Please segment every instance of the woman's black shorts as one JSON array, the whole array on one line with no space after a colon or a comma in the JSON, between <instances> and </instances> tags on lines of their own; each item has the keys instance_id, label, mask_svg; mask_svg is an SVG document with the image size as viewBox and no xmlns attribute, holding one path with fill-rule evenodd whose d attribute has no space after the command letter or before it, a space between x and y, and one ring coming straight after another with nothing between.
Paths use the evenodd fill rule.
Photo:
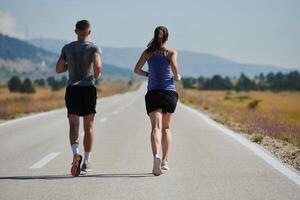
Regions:
<instances>
[{"instance_id":1,"label":"woman's black shorts","mask_svg":"<svg viewBox=\"0 0 300 200\"><path fill-rule=\"evenodd\" d=\"M162 112L165 113L174 113L174 111L175 111L178 99L178 94L176 91L170 90L155 90L151 91L148 91L146 95L145 96L146 107L147 113L148 114L158 109L162 109Z\"/></svg>"},{"instance_id":2,"label":"woman's black shorts","mask_svg":"<svg viewBox=\"0 0 300 200\"><path fill-rule=\"evenodd\" d=\"M95 114L96 112L97 92L97 90L95 86L80 86L76 85L74 86L69 86L66 88L65 101L66 106L68 111L68 114L74 114L80 116L85 116L91 114Z\"/></svg>"}]
</instances>

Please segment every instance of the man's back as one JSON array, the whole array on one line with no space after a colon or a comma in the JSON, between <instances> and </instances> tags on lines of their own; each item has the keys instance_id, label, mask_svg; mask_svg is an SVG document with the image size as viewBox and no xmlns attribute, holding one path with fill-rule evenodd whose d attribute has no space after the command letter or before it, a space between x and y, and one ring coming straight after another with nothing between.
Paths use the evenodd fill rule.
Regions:
<instances>
[{"instance_id":1,"label":"man's back","mask_svg":"<svg viewBox=\"0 0 300 200\"><path fill-rule=\"evenodd\" d=\"M95 83L94 73L93 68L93 55L96 53L100 53L98 47L92 43L88 41L74 41L64 46L62 50L61 57L62 58L67 62L68 66L69 76L68 85L78 85L85 86L94 85Z\"/></svg>"}]
</instances>

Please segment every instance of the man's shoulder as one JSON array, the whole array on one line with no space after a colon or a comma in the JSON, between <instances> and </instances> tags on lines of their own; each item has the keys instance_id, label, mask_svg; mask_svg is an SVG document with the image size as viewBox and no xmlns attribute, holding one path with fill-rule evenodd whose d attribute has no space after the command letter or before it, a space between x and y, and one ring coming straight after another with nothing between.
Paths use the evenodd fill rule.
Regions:
<instances>
[{"instance_id":1,"label":"man's shoulder","mask_svg":"<svg viewBox=\"0 0 300 200\"><path fill-rule=\"evenodd\" d=\"M99 48L97 45L90 41L87 41L87 44L92 47L97 48Z\"/></svg>"},{"instance_id":2,"label":"man's shoulder","mask_svg":"<svg viewBox=\"0 0 300 200\"><path fill-rule=\"evenodd\" d=\"M75 45L76 41L72 41L72 42L65 44L62 48L62 49L66 49L71 47Z\"/></svg>"}]
</instances>

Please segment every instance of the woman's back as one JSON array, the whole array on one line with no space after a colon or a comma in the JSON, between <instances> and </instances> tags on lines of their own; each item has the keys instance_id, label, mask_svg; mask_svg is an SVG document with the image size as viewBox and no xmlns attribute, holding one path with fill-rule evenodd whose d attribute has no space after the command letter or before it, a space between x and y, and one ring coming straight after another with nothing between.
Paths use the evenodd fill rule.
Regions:
<instances>
[{"instance_id":1,"label":"woman's back","mask_svg":"<svg viewBox=\"0 0 300 200\"><path fill-rule=\"evenodd\" d=\"M174 90L175 92L174 76L172 72L169 58L167 56L167 51L166 53L162 52L154 52L149 58L147 61L148 65L149 76L148 79L148 91L157 90Z\"/></svg>"}]
</instances>

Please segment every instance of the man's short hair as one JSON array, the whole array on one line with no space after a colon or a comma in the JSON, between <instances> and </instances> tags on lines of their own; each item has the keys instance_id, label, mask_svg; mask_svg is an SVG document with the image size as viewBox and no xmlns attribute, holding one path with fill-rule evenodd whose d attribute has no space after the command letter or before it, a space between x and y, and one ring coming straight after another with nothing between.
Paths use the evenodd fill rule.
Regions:
<instances>
[{"instance_id":1,"label":"man's short hair","mask_svg":"<svg viewBox=\"0 0 300 200\"><path fill-rule=\"evenodd\" d=\"M86 30L90 28L90 22L87 20L81 20L77 22L76 25L76 29L79 30L85 31Z\"/></svg>"}]
</instances>

